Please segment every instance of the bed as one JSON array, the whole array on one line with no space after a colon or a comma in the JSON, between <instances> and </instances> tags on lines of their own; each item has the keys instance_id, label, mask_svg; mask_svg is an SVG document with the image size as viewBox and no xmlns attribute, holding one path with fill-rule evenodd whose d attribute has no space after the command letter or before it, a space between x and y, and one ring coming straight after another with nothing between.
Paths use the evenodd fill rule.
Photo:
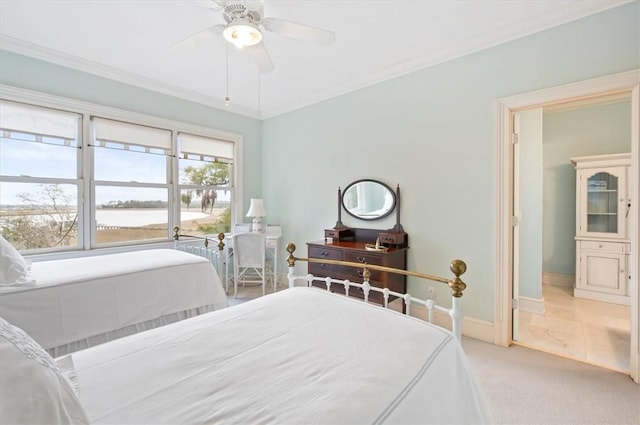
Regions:
<instances>
[{"instance_id":1,"label":"bed","mask_svg":"<svg viewBox=\"0 0 640 425\"><path fill-rule=\"evenodd\" d=\"M227 298L218 275L210 261L200 256L173 249L153 249L140 251L38 262L32 263L30 271L30 282L26 284L0 287L0 315L9 322L23 329L54 356L58 356L127 335L188 318L227 306Z\"/></svg>"},{"instance_id":2,"label":"bed","mask_svg":"<svg viewBox=\"0 0 640 425\"><path fill-rule=\"evenodd\" d=\"M39 373L44 370L57 389L53 397L47 395L34 413L34 404L26 404L18 391L8 389L18 373L15 366L1 361L0 416L1 423L52 422L57 414L65 424L194 424L217 423L244 424L325 424L386 423L483 424L491 421L486 401L461 347L458 334L397 311L331 292L331 285L357 286L367 291L369 266L365 266L363 282L358 283L326 278L328 289L307 286L315 277L308 275L295 276L295 258L289 245L289 288L245 303L112 341L54 360L30 345L30 351L19 348L29 337L0 320L0 347L18 361L33 358ZM465 285L458 276L466 269L459 263L452 264L454 279L435 278L445 281L458 299ZM453 321L460 322L459 305L446 309ZM35 393L48 385L34 378L29 383ZM413 297L400 298L406 302L413 304ZM20 356L26 350L30 355Z\"/></svg>"}]
</instances>

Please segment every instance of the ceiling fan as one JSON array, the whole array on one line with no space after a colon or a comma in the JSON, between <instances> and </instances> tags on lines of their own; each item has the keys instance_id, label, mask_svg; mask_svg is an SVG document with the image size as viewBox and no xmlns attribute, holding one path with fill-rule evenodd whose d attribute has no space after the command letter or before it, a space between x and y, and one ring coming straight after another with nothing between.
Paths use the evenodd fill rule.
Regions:
<instances>
[{"instance_id":1,"label":"ceiling fan","mask_svg":"<svg viewBox=\"0 0 640 425\"><path fill-rule=\"evenodd\" d=\"M212 37L217 37L221 35L230 43L240 49L244 49L250 53L257 64L260 72L271 72L274 68L274 64L263 42L263 31L276 33L287 37L329 45L335 42L335 33L322 29L276 18L264 17L263 8L264 0L259 1L241 0L209 0L204 3L210 8L217 11L221 11L226 24L216 24L197 33L178 43L175 47L192 46Z\"/></svg>"}]
</instances>

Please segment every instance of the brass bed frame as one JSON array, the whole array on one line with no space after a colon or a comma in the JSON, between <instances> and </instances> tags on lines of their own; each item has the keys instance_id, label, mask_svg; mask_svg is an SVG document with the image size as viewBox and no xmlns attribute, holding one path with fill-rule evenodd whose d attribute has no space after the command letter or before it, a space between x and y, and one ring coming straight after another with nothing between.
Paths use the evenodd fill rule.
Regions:
<instances>
[{"instance_id":1,"label":"brass bed frame","mask_svg":"<svg viewBox=\"0 0 640 425\"><path fill-rule=\"evenodd\" d=\"M285 247L288 253L287 262L289 267L287 276L289 287L295 286L295 281L305 281L309 287L315 282L325 283L327 291L331 291L333 285L342 285L347 296L351 287L362 289L364 296L364 301L367 302L371 291L382 293L384 302L382 307L389 308L389 298L401 299L403 303L403 313L411 315L411 304L423 305L428 311L428 322L433 323L433 312L437 311L447 314L451 319L453 335L460 341L462 334L462 319L461 298L467 286L460 276L466 272L467 266L464 261L457 259L452 261L449 267L454 276L450 278L389 267L336 260L298 257L294 255L296 247L292 242ZM375 270L414 277L449 286L452 302L450 308L437 305L433 299L422 299L409 294L392 291L387 288L380 288L370 285L371 270ZM217 246L218 250L209 247L210 237L204 236L180 235L180 228L175 226L173 238L175 248L209 258L216 267L219 275L223 269L224 256L223 255L225 234L220 232L217 236L218 242ZM321 263L345 266L363 269L363 279L362 283L328 277L318 277L311 274L301 275L295 275L295 262ZM205 248L190 245L179 244L181 237L202 240Z\"/></svg>"}]
</instances>

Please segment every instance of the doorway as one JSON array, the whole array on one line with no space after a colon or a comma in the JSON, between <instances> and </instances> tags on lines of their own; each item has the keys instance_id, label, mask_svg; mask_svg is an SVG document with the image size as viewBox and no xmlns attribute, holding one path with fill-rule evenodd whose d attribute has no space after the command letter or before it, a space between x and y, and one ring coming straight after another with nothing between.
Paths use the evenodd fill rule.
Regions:
<instances>
[{"instance_id":1,"label":"doorway","mask_svg":"<svg viewBox=\"0 0 640 425\"><path fill-rule=\"evenodd\" d=\"M640 160L640 138L639 134L640 122L640 74L637 70L611 76L548 89L498 100L498 171L497 256L497 268L496 297L494 327L494 342L499 345L508 346L513 343L513 304L514 248L513 227L517 218L513 208L514 180L513 155L513 114L519 110L560 104L597 97L607 94L631 94L631 195L631 199L638 199L640 193L638 167ZM631 208L629 220L631 224L630 235L630 244L631 248L629 290L631 324L629 358L629 374L635 382L639 382L638 366L640 357L638 349L638 241L639 237L637 208Z\"/></svg>"},{"instance_id":2,"label":"doorway","mask_svg":"<svg viewBox=\"0 0 640 425\"><path fill-rule=\"evenodd\" d=\"M597 240L611 242L612 251L598 252L586 260L590 263L606 262L592 267L599 284L584 295L579 288L575 294L574 289L580 257L576 249L577 221L577 169L571 159L584 158L607 160L613 154L628 154L630 150L631 95L627 92L514 112L514 131L518 138L514 146L514 209L518 222L514 229L514 299L518 301L513 314L513 343L629 374L631 320L628 297L614 295L621 289L626 292L627 279L619 279L619 270L609 270L611 264L619 259L626 265L626 256L617 254L616 248L627 248L628 244L608 234L599 236ZM602 205L593 204L590 219L598 231L603 219L610 223L615 215L596 215ZM623 203L618 216L624 221L627 193ZM618 199L608 191L602 194L610 202L612 197ZM623 288L603 286L622 282ZM589 244L596 239L586 235ZM617 212L618 203L613 203ZM592 197L601 193L593 192Z\"/></svg>"}]
</instances>

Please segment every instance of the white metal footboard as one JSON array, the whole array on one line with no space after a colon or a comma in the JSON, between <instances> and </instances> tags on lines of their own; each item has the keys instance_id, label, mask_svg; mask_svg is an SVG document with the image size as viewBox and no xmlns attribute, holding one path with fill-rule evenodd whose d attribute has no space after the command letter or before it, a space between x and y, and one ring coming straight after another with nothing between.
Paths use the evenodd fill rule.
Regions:
<instances>
[{"instance_id":1,"label":"white metal footboard","mask_svg":"<svg viewBox=\"0 0 640 425\"><path fill-rule=\"evenodd\" d=\"M210 247L209 244L213 240L206 236L196 236L180 234L180 228L176 226L173 230L174 249L183 251L197 255L208 259L212 264L221 280L222 282L225 277L224 258L223 254L224 244L223 242L224 238L224 233L217 235L219 241L217 247Z\"/></svg>"},{"instance_id":2,"label":"white metal footboard","mask_svg":"<svg viewBox=\"0 0 640 425\"><path fill-rule=\"evenodd\" d=\"M368 302L371 291L381 293L383 297L383 307L388 309L390 297L396 297L404 301L404 314L411 315L411 304L418 304L426 307L428 314L428 322L433 323L433 311L440 311L450 316L452 323L452 332L460 342L462 334L462 322L463 314L461 309L460 300L466 285L459 277L466 272L466 264L461 260L455 260L451 262L450 269L456 277L449 279L437 276L388 267L326 259L300 258L293 256L296 246L292 243L287 245L289 270L288 275L289 287L295 286L295 281L305 280L310 287L314 281L325 283L327 291L331 291L333 285L341 285L344 289L347 296L351 288L358 288L363 290L364 296L364 302ZM433 299L420 299L409 294L392 291L387 288L381 288L370 285L370 270L377 270L417 277L428 280L446 284L451 288L452 304L451 308L446 308L435 304ZM296 276L294 271L295 261L318 262L360 268L364 269L362 283L328 277L317 277L311 274Z\"/></svg>"}]
</instances>

